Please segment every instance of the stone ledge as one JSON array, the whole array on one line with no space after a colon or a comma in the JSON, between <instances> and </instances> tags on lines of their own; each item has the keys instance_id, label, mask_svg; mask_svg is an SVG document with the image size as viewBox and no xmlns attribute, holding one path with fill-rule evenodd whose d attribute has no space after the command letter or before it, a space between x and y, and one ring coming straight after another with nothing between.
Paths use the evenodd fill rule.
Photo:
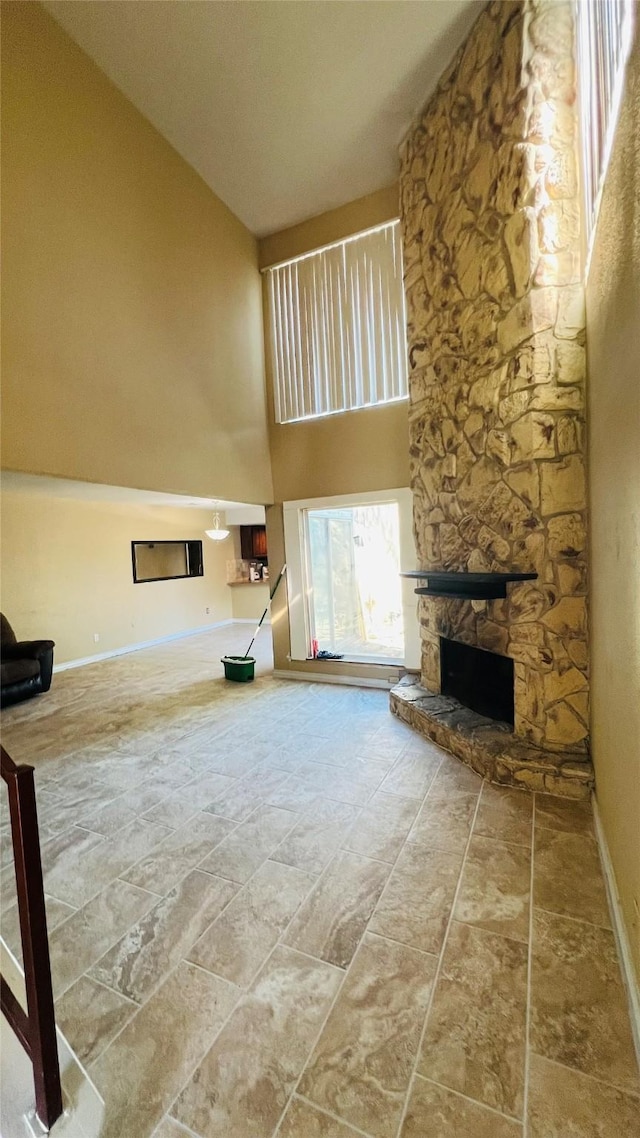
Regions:
<instances>
[{"instance_id":1,"label":"stone ledge","mask_svg":"<svg viewBox=\"0 0 640 1138\"><path fill-rule=\"evenodd\" d=\"M492 783L512 786L574 799L587 798L594 784L593 767L584 754L556 753L543 750L526 743L509 731L508 727L471 711L455 699L431 693L410 676L406 676L390 691L390 706L392 713L426 737L454 755Z\"/></svg>"}]
</instances>

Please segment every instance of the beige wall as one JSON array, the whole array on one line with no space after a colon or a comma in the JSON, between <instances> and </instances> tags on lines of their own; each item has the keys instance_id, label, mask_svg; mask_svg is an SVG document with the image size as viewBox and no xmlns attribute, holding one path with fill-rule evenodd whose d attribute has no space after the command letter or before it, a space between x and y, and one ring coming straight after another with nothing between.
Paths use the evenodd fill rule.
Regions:
<instances>
[{"instance_id":1,"label":"beige wall","mask_svg":"<svg viewBox=\"0 0 640 1138\"><path fill-rule=\"evenodd\" d=\"M304 422L271 426L271 450L274 479L274 493L276 502L386 489L409 485L407 404L403 401L388 406L374 407Z\"/></svg>"},{"instance_id":2,"label":"beige wall","mask_svg":"<svg viewBox=\"0 0 640 1138\"><path fill-rule=\"evenodd\" d=\"M394 183L389 186L286 229L263 238L259 242L259 264L261 269L295 257L398 217L398 184Z\"/></svg>"},{"instance_id":3,"label":"beige wall","mask_svg":"<svg viewBox=\"0 0 640 1138\"><path fill-rule=\"evenodd\" d=\"M232 615L233 619L240 620L249 620L258 622L264 610L269 604L269 584L253 583L230 586ZM270 620L269 613L265 622Z\"/></svg>"},{"instance_id":4,"label":"beige wall","mask_svg":"<svg viewBox=\"0 0 640 1138\"><path fill-rule=\"evenodd\" d=\"M300 423L276 424L274 417L266 285L264 299L269 428L275 502L391 488L408 485L409 472L407 404L403 402L384 407L371 408ZM394 185L264 239L258 244L261 267L299 255L398 216L398 187Z\"/></svg>"},{"instance_id":5,"label":"beige wall","mask_svg":"<svg viewBox=\"0 0 640 1138\"><path fill-rule=\"evenodd\" d=\"M264 399L261 293L256 240L194 172L37 3L2 4L3 226L3 464L6 468L103 483L247 501L269 501L272 494Z\"/></svg>"},{"instance_id":6,"label":"beige wall","mask_svg":"<svg viewBox=\"0 0 640 1138\"><path fill-rule=\"evenodd\" d=\"M637 33L609 172L606 179L587 289L588 370L591 539L591 606L592 742L597 798L637 971L640 980L640 548L640 390L638 368L640 357L640 37Z\"/></svg>"},{"instance_id":7,"label":"beige wall","mask_svg":"<svg viewBox=\"0 0 640 1138\"><path fill-rule=\"evenodd\" d=\"M12 492L2 494L1 604L19 639L50 638L56 641L55 663L61 663L231 619L231 599L225 572L228 542L214 543L204 537L204 529L210 525L210 513L198 510L110 504ZM133 584L131 555L131 540L199 539L203 538L204 577ZM99 643L94 643L94 632L100 635Z\"/></svg>"}]
</instances>

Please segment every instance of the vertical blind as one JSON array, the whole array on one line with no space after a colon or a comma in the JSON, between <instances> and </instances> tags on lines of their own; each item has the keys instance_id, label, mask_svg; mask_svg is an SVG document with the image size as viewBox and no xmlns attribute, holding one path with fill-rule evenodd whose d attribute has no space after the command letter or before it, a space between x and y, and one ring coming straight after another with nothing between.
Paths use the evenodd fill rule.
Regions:
<instances>
[{"instance_id":1,"label":"vertical blind","mask_svg":"<svg viewBox=\"0 0 640 1138\"><path fill-rule=\"evenodd\" d=\"M407 397L406 341L401 242L398 221L267 270L276 422L283 423L388 402Z\"/></svg>"},{"instance_id":2,"label":"vertical blind","mask_svg":"<svg viewBox=\"0 0 640 1138\"><path fill-rule=\"evenodd\" d=\"M632 39L633 0L580 0L575 6L583 163L583 185L587 242L589 246L597 216L600 193L606 170L623 86L625 65Z\"/></svg>"}]
</instances>

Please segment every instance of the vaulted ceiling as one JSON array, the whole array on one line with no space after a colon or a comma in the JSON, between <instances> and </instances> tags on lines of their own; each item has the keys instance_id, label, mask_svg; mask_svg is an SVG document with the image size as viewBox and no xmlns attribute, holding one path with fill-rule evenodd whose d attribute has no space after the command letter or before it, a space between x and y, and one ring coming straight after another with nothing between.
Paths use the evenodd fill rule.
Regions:
<instances>
[{"instance_id":1,"label":"vaulted ceiling","mask_svg":"<svg viewBox=\"0 0 640 1138\"><path fill-rule=\"evenodd\" d=\"M397 146L410 120L429 94L483 5L476 0L127 0L46 0L44 6L254 234L262 235L273 232L390 184L397 175Z\"/></svg>"}]
</instances>

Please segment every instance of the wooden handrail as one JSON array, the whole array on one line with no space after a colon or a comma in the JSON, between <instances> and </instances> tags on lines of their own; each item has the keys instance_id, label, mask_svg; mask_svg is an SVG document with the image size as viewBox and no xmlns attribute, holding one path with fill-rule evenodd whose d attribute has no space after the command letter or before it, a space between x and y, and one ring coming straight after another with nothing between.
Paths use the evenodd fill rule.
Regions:
<instances>
[{"instance_id":1,"label":"wooden handrail","mask_svg":"<svg viewBox=\"0 0 640 1138\"><path fill-rule=\"evenodd\" d=\"M4 979L0 978L0 1002L2 1011L31 1060L33 1068L37 1117L48 1130L63 1112L44 895L33 767L16 764L1 746L1 773L8 790L27 1004L26 1013Z\"/></svg>"}]
</instances>

